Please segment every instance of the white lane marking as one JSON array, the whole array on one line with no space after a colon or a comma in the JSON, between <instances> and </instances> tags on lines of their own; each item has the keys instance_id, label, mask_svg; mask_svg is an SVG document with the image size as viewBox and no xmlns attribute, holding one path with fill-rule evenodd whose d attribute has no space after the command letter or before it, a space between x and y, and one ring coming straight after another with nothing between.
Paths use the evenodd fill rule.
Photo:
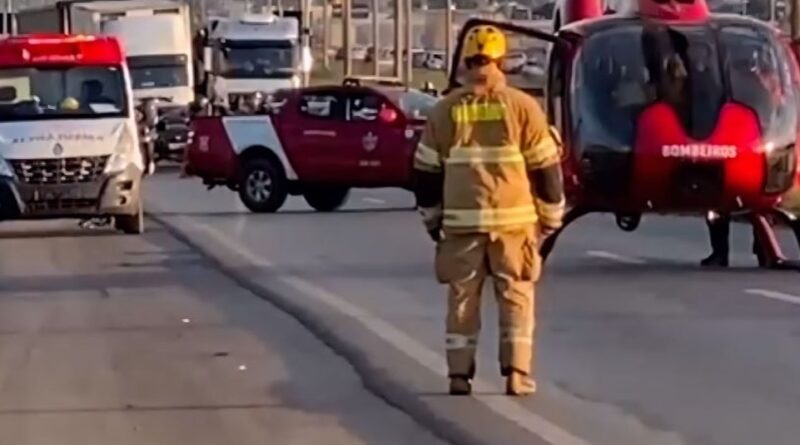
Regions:
<instances>
[{"instance_id":1,"label":"white lane marking","mask_svg":"<svg viewBox=\"0 0 800 445\"><path fill-rule=\"evenodd\" d=\"M800 305L800 297L793 295L780 292L763 289L747 289L743 292L753 295L756 295L785 302Z\"/></svg>"},{"instance_id":2,"label":"white lane marking","mask_svg":"<svg viewBox=\"0 0 800 445\"><path fill-rule=\"evenodd\" d=\"M386 201L382 199L368 197L364 197L363 199L362 197L362 201L369 203L376 204L386 204Z\"/></svg>"},{"instance_id":3,"label":"white lane marking","mask_svg":"<svg viewBox=\"0 0 800 445\"><path fill-rule=\"evenodd\" d=\"M382 339L433 373L446 376L445 357L435 352L384 320L335 294L312 283L295 276L286 274L274 277L298 291L357 321L373 334ZM591 443L578 437L525 408L518 403L505 397L474 395L473 397L501 416L543 439L552 445L591 445ZM193 221L185 217L177 217L186 225L206 233L211 238L240 254L253 265L265 268L274 268L275 264L267 260L213 227ZM474 383L475 389L480 392L501 393L500 387L478 377Z\"/></svg>"},{"instance_id":4,"label":"white lane marking","mask_svg":"<svg viewBox=\"0 0 800 445\"><path fill-rule=\"evenodd\" d=\"M627 264L645 264L645 261L637 258L629 257L602 250L590 250L585 253L590 257L601 258Z\"/></svg>"}]
</instances>

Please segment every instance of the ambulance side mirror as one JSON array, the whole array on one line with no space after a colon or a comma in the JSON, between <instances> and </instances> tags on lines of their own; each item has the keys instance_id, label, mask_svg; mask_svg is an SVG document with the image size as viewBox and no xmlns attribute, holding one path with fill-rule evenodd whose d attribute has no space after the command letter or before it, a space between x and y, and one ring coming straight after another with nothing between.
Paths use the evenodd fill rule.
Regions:
<instances>
[{"instance_id":1,"label":"ambulance side mirror","mask_svg":"<svg viewBox=\"0 0 800 445\"><path fill-rule=\"evenodd\" d=\"M200 96L194 101L190 105L189 110L192 115L196 115L201 113L206 110L209 104L209 100L204 96Z\"/></svg>"},{"instance_id":2,"label":"ambulance side mirror","mask_svg":"<svg viewBox=\"0 0 800 445\"><path fill-rule=\"evenodd\" d=\"M213 52L211 46L204 46L203 49L203 68L205 72L213 72Z\"/></svg>"}]
</instances>

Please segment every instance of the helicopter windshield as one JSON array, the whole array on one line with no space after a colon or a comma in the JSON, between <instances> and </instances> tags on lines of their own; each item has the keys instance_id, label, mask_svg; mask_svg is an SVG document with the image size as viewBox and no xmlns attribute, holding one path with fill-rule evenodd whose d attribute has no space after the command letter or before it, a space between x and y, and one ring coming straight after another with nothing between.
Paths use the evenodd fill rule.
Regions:
<instances>
[{"instance_id":1,"label":"helicopter windshield","mask_svg":"<svg viewBox=\"0 0 800 445\"><path fill-rule=\"evenodd\" d=\"M745 24L729 25L718 28L703 25L677 26L632 24L599 32L587 39L576 63L573 78L572 128L579 150L593 147L622 152L630 151L634 141L638 116L648 106L657 102L666 103L674 109L688 135L695 139L706 139L715 129L719 112L725 102L735 102L748 107L757 114L764 135L793 134L797 110L790 69L783 45L767 30Z\"/></svg>"}]
</instances>

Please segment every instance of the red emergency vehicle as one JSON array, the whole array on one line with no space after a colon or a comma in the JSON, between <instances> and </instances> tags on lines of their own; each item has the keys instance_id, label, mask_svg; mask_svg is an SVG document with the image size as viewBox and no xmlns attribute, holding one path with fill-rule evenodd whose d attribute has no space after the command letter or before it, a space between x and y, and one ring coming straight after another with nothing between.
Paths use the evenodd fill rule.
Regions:
<instances>
[{"instance_id":1,"label":"red emergency vehicle","mask_svg":"<svg viewBox=\"0 0 800 445\"><path fill-rule=\"evenodd\" d=\"M351 188L409 187L413 153L422 131L427 110L436 103L436 98L420 91L397 86L363 85L358 82L349 82L344 85L318 86L280 91L270 97L268 106L263 112L207 116L195 115L191 121L195 136L187 151L184 167L185 174L200 177L209 188L222 184L237 192L247 208L254 212L275 212L282 206L288 195L303 195L309 205L320 211L333 211L344 203Z\"/></svg>"}]
</instances>

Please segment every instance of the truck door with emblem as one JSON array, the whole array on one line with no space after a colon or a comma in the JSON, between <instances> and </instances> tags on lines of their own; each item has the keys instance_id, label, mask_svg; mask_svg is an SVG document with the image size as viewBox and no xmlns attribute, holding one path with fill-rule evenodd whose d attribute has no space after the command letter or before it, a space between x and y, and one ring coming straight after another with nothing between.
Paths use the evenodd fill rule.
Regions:
<instances>
[{"instance_id":1,"label":"truck door with emblem","mask_svg":"<svg viewBox=\"0 0 800 445\"><path fill-rule=\"evenodd\" d=\"M359 173L357 157L360 151L360 140L349 133L346 120L346 98L338 88L305 90L300 94L292 110L281 117L280 130L283 143L287 148L287 154L301 181L309 183L328 182L345 182Z\"/></svg>"},{"instance_id":2,"label":"truck door with emblem","mask_svg":"<svg viewBox=\"0 0 800 445\"><path fill-rule=\"evenodd\" d=\"M407 184L408 168L407 161L411 155L405 138L406 118L397 105L378 91L369 89L359 89L348 93L348 131L358 138L358 143L361 150L358 157L359 172L358 179L366 186L399 186Z\"/></svg>"}]
</instances>

